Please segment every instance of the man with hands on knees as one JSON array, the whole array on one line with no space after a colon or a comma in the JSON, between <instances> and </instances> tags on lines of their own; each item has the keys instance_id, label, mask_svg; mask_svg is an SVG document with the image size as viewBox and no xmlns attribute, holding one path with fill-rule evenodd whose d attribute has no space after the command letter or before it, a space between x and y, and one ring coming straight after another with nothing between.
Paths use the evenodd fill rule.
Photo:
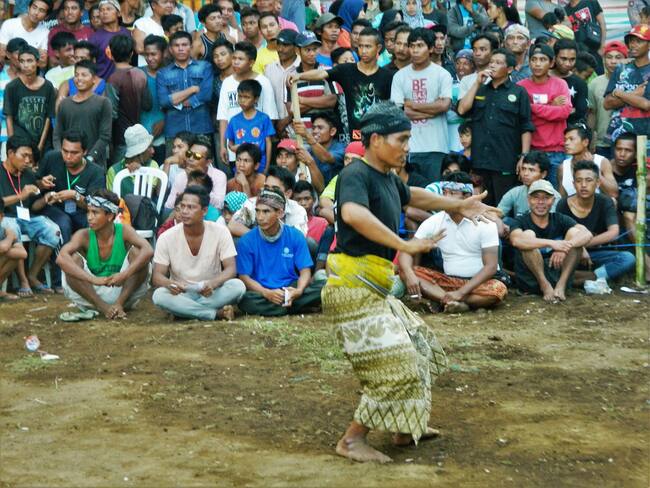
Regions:
<instances>
[{"instance_id":1,"label":"man with hands on knees","mask_svg":"<svg viewBox=\"0 0 650 488\"><path fill-rule=\"evenodd\" d=\"M57 264L63 272L62 283L65 295L83 312L79 313L64 313L60 318L67 321L73 321L92 318L100 311L107 319L126 318L126 310L133 308L146 293L148 289L149 263L153 255L153 249L147 241L138 235L134 228L114 222L119 210L119 197L105 188L94 192L86 197L88 228L77 231L61 250L57 259Z\"/></svg>"},{"instance_id":2,"label":"man with hands on knees","mask_svg":"<svg viewBox=\"0 0 650 488\"><path fill-rule=\"evenodd\" d=\"M204 188L196 186L190 186L181 194L180 211L177 216L182 223L164 232L157 242L154 258L153 285L157 287L152 297L155 305L177 317L204 320L213 320L220 318L231 320L235 317L233 305L239 302L245 291L244 283L236 278L237 271L235 262L236 250L230 233L224 225L204 220L209 204L209 196Z\"/></svg>"},{"instance_id":3,"label":"man with hands on knees","mask_svg":"<svg viewBox=\"0 0 650 488\"><path fill-rule=\"evenodd\" d=\"M516 217L510 227L510 239L512 246L516 249L515 258L515 275L517 286L521 291L543 295L544 300L551 302L566 300L566 290L583 253L583 247L589 243L592 238L591 232L572 218L557 212L550 212L554 199L554 189L548 180L537 180L529 186L528 195L530 212Z\"/></svg>"}]
</instances>

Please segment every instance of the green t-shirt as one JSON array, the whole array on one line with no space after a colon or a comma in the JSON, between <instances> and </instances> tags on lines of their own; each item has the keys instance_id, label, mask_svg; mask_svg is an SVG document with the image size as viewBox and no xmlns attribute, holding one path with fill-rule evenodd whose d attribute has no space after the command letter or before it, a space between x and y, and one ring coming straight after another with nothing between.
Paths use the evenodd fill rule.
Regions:
<instances>
[{"instance_id":1,"label":"green t-shirt","mask_svg":"<svg viewBox=\"0 0 650 488\"><path fill-rule=\"evenodd\" d=\"M127 251L123 237L123 228L122 224L113 224L115 232L113 246L110 256L107 260L102 260L100 254L95 230L89 229L89 245L86 260L88 268L94 276L103 277L107 277L120 272L121 268L127 255Z\"/></svg>"}]
</instances>

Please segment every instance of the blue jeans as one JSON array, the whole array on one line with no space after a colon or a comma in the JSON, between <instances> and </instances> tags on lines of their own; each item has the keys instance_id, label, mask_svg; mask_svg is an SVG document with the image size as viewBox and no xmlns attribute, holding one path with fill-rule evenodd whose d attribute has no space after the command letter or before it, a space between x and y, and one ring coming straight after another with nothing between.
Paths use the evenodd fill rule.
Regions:
<instances>
[{"instance_id":1,"label":"blue jeans","mask_svg":"<svg viewBox=\"0 0 650 488\"><path fill-rule=\"evenodd\" d=\"M588 250L595 269L594 272L598 278L615 279L634 269L635 265L635 257L632 253L625 251L601 250Z\"/></svg>"},{"instance_id":2,"label":"blue jeans","mask_svg":"<svg viewBox=\"0 0 650 488\"><path fill-rule=\"evenodd\" d=\"M178 317L203 320L215 320L217 311L227 305L236 304L240 301L246 291L246 287L242 281L238 279L229 279L220 287L214 290L210 296L206 297L194 292L187 292L174 295L166 287L161 287L155 290L151 299L155 305Z\"/></svg>"},{"instance_id":3,"label":"blue jeans","mask_svg":"<svg viewBox=\"0 0 650 488\"><path fill-rule=\"evenodd\" d=\"M32 215L29 221L19 219L11 217L5 217L3 220L3 227L12 229L20 239L21 234L25 234L29 236L30 240L39 245L43 245L57 250L61 242L61 232L59 226L47 217L41 216L36 216Z\"/></svg>"},{"instance_id":4,"label":"blue jeans","mask_svg":"<svg viewBox=\"0 0 650 488\"><path fill-rule=\"evenodd\" d=\"M563 162L566 158L566 154L563 152L547 152L545 153L548 157L550 162L550 167L548 176L547 180L551 182L556 190L557 190L561 182L557 182L558 167L562 165Z\"/></svg>"}]
</instances>

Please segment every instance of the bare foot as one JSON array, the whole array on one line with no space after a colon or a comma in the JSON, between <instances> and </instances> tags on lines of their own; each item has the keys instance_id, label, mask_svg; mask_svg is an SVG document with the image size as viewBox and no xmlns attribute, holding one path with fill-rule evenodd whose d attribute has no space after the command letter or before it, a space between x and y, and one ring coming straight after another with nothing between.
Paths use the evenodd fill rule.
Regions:
<instances>
[{"instance_id":1,"label":"bare foot","mask_svg":"<svg viewBox=\"0 0 650 488\"><path fill-rule=\"evenodd\" d=\"M410 445L414 443L411 434L398 433L393 436L392 443L396 446L401 447L405 447ZM420 437L420 440L426 440L434 438L440 436L440 431L431 427L427 427L427 431Z\"/></svg>"},{"instance_id":2,"label":"bare foot","mask_svg":"<svg viewBox=\"0 0 650 488\"><path fill-rule=\"evenodd\" d=\"M549 283L546 284L541 286L541 290L543 295L543 299L548 302L555 302L556 300L555 291Z\"/></svg>"},{"instance_id":3,"label":"bare foot","mask_svg":"<svg viewBox=\"0 0 650 488\"><path fill-rule=\"evenodd\" d=\"M557 300L561 301L565 301L566 299L565 292L565 288L563 287L557 287L557 285L554 291L554 298Z\"/></svg>"},{"instance_id":4,"label":"bare foot","mask_svg":"<svg viewBox=\"0 0 650 488\"><path fill-rule=\"evenodd\" d=\"M235 317L235 311L233 306L231 305L226 305L221 309L217 311L217 318L218 318L229 321L233 321Z\"/></svg>"},{"instance_id":5,"label":"bare foot","mask_svg":"<svg viewBox=\"0 0 650 488\"><path fill-rule=\"evenodd\" d=\"M121 305L115 304L108 307L102 311L106 317L110 320L115 319L126 319L127 316Z\"/></svg>"},{"instance_id":6,"label":"bare foot","mask_svg":"<svg viewBox=\"0 0 650 488\"><path fill-rule=\"evenodd\" d=\"M465 312L469 310L469 306L465 303L463 302L451 301L446 304L444 308L444 312L447 313L460 313Z\"/></svg>"},{"instance_id":7,"label":"bare foot","mask_svg":"<svg viewBox=\"0 0 650 488\"><path fill-rule=\"evenodd\" d=\"M367 444L363 438L357 438L347 439L344 437L339 440L336 447L336 453L341 456L359 462L377 462L382 464L392 462L391 458L376 450Z\"/></svg>"},{"instance_id":8,"label":"bare foot","mask_svg":"<svg viewBox=\"0 0 650 488\"><path fill-rule=\"evenodd\" d=\"M2 291L0 291L0 302L5 301L15 301L19 299L19 296L14 294L9 293Z\"/></svg>"}]
</instances>

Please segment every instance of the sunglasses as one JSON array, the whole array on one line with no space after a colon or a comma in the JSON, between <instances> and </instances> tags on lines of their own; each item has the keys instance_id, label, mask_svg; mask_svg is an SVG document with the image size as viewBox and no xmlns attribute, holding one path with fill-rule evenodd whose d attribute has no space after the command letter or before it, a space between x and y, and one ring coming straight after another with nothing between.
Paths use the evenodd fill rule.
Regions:
<instances>
[{"instance_id":1,"label":"sunglasses","mask_svg":"<svg viewBox=\"0 0 650 488\"><path fill-rule=\"evenodd\" d=\"M198 152L194 152L190 150L187 150L185 154L185 155L187 158L191 158L198 161L204 158L204 156L203 154Z\"/></svg>"}]
</instances>

